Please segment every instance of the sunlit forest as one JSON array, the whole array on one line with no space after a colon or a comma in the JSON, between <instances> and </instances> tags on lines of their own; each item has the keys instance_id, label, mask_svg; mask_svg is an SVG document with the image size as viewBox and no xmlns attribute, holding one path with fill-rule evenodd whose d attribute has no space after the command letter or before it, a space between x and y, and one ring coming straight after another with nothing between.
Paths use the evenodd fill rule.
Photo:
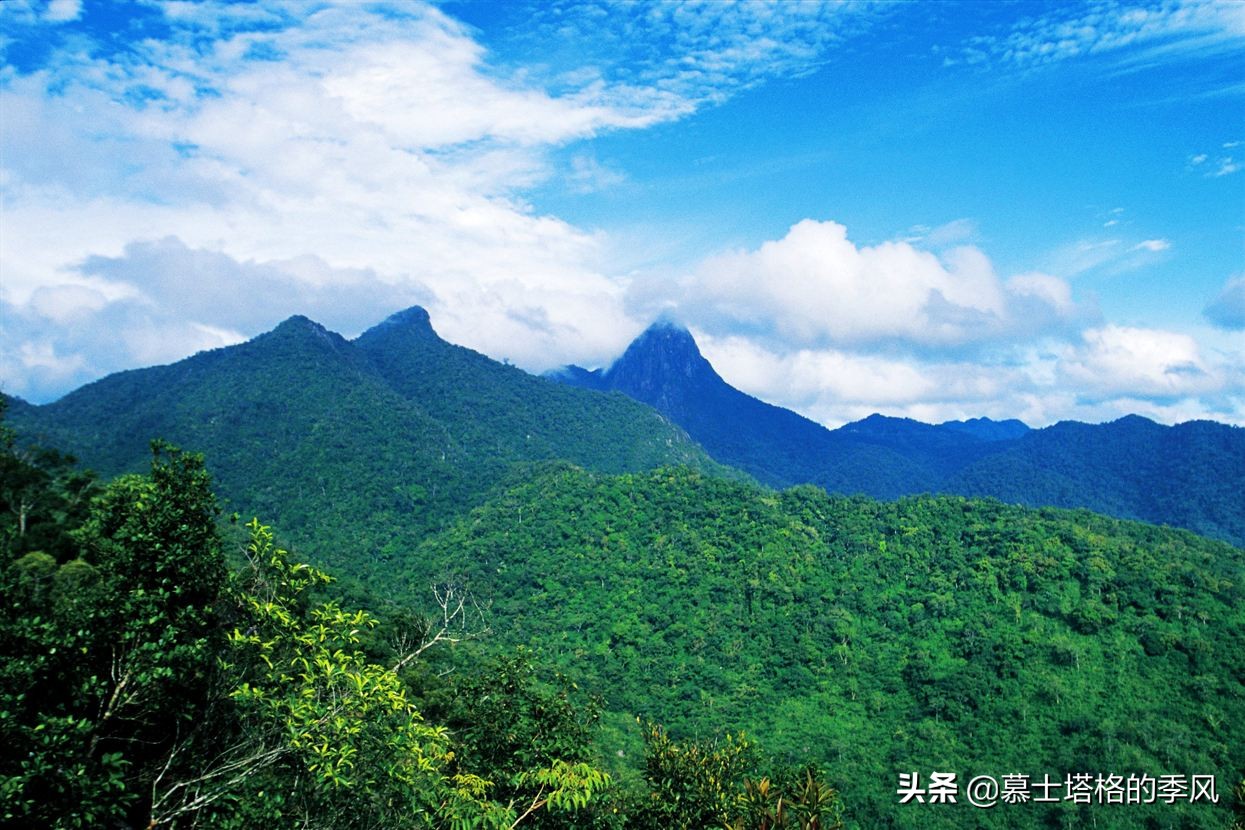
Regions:
<instances>
[{"instance_id":1,"label":"sunlit forest","mask_svg":"<svg viewBox=\"0 0 1245 830\"><path fill-rule=\"evenodd\" d=\"M780 492L680 467L615 475L552 462L423 541L380 582L347 573L340 580L290 550L262 520L222 515L201 457L157 442L148 471L103 482L54 449L22 445L9 429L4 436L3 674L0 692L4 821L18 827L196 826L749 828L914 827L1227 827L1242 795L1222 773L1244 763L1233 731L1245 715L1241 686L1245 625L1241 549L1182 532L1075 511L1024 508L959 497L915 497L892 502L833 496L807 485ZM1100 806L1065 801L990 811L952 803L907 810L898 804L896 770L1038 775L1051 770L1217 774L1219 801Z\"/></svg>"}]
</instances>

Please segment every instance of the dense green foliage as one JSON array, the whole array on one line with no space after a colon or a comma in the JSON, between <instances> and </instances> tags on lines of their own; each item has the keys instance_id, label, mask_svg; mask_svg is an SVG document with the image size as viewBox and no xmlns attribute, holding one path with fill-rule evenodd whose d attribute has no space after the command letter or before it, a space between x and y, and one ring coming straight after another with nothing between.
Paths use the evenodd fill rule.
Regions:
<instances>
[{"instance_id":1,"label":"dense green foliage","mask_svg":"<svg viewBox=\"0 0 1245 830\"><path fill-rule=\"evenodd\" d=\"M606 696L607 709L662 721L677 735L706 736L722 728L745 728L782 760L815 760L844 793L848 819L864 826L1058 826L1061 821L1133 828L1150 820L1199 827L1223 827L1227 803L1093 809L1068 805L999 811L901 809L895 795L897 771L940 769L976 774L1103 772L1215 774L1225 796L1245 765L1244 747L1233 732L1245 719L1245 551L1181 532L1055 509L1038 511L954 497L912 498L893 503L829 496L809 486L778 494L677 470L608 478L568 468L514 489L421 547L410 563L411 586L451 575L492 601L493 625L500 640L530 643L540 655ZM635 750L621 734L615 748Z\"/></svg>"},{"instance_id":2,"label":"dense green foliage","mask_svg":"<svg viewBox=\"0 0 1245 830\"><path fill-rule=\"evenodd\" d=\"M91 498L98 492L94 475L77 470L73 457L45 447L20 445L12 430L0 420L0 545L12 556L39 551L60 564L72 557L75 547L68 530L76 527L85 519ZM8 401L0 397L0 419L5 415Z\"/></svg>"},{"instance_id":3,"label":"dense green foliage","mask_svg":"<svg viewBox=\"0 0 1245 830\"><path fill-rule=\"evenodd\" d=\"M446 727L425 724L394 669L369 661L360 648L363 633L376 619L314 596L330 579L315 568L292 561L258 522L250 524L249 567L231 576L226 569L216 522L216 505L201 458L156 444L150 475L126 474L105 488L76 527L64 513L61 529L80 555L62 564L41 550L22 554L21 537L4 537L0 575L0 818L6 826L63 828L208 826L219 828L266 826L509 828L524 814L582 810L610 779L588 764L549 755L507 771L518 793L529 780L538 784L531 800L490 800L491 781L456 763ZM21 491L48 504L66 497L54 463L41 479L45 492ZM10 441L2 452L5 469L29 475Z\"/></svg>"},{"instance_id":4,"label":"dense green foliage","mask_svg":"<svg viewBox=\"0 0 1245 830\"><path fill-rule=\"evenodd\" d=\"M277 547L269 529L252 520L243 570L228 573L215 519L218 511L201 458L157 443L149 475L123 475L101 491L79 522L62 512L52 539L67 537L78 556L61 564L44 551L23 552L21 533L0 538L0 822L5 826L63 828L247 827L406 828L657 828L697 826L698 807L670 793L703 792L710 781L716 817L747 827L772 827L773 806L746 801L748 795L771 786L755 764L732 766L730 777L714 776L713 754L686 753L669 741L654 746L648 757L663 774L621 789L592 761L597 705L582 698L564 677L542 685L525 654L464 666L449 676L422 663L427 648L460 639L452 590L439 595L441 617L380 620L364 610L348 610L322 593L332 579ZM58 476L59 455L34 453L24 461L6 433L0 460L15 480L30 481L17 504L62 504L72 477ZM835 793L809 774L820 815L837 807ZM417 699L447 724L426 721Z\"/></svg>"},{"instance_id":5,"label":"dense green foliage","mask_svg":"<svg viewBox=\"0 0 1245 830\"><path fill-rule=\"evenodd\" d=\"M122 476L105 489L79 527L62 527L78 546L78 557L62 563L39 551L16 558L8 548L0 578L0 666L0 740L6 748L0 774L5 818L42 826L95 828L117 821L137 822L144 811L143 794L205 703L204 689L224 637L213 610L226 576L215 527L215 502L198 459L158 448L150 477ZM48 478L46 499L55 501L60 482Z\"/></svg>"},{"instance_id":6,"label":"dense green foliage","mask_svg":"<svg viewBox=\"0 0 1245 830\"><path fill-rule=\"evenodd\" d=\"M569 389L438 339L421 308L396 315L351 343L305 318L293 317L273 331L241 345L202 353L171 365L119 373L82 388L49 406L14 405L10 420L21 436L73 451L88 466L107 476L144 469L149 438L158 437L204 452L226 509L265 516L326 565L381 583L389 563L418 540L484 499L498 483L523 474L524 465L565 458L590 469L611 472L646 469L663 464L684 464L706 469L718 466L680 430L648 408L623 396Z\"/></svg>"},{"instance_id":7,"label":"dense green foliage","mask_svg":"<svg viewBox=\"0 0 1245 830\"><path fill-rule=\"evenodd\" d=\"M301 318L249 343L164 367L114 376L48 407L13 406L24 435L45 431L111 472L135 468L138 436L163 433L208 449L232 506L276 516L302 553L362 582L347 591L282 550L257 521L239 552L226 550L203 461L158 443L149 475L126 473L102 488L63 457L0 434L0 735L0 817L16 826L215 826L665 828L894 827L1227 827L1245 759L1245 551L1187 533L1056 508L1026 509L982 499L918 497L887 504L800 486L781 493L683 468L616 475L673 460L720 472L680 431L620 397L562 389L438 340L421 312L405 312L350 343ZM856 462L901 484L908 475L877 460L918 444L940 471L976 476L965 488L1012 487L1008 471L1027 464L1047 501L1076 504L1082 476L1102 509L1127 514L1143 498L1160 509L1189 496L1180 521L1216 533L1240 502L1230 483L1244 478L1235 433L1211 424L1166 428L1129 418L1108 434L1074 424L1008 437L978 435L1003 425L973 424L959 439L889 419L870 419L852 438L880 449ZM1030 804L989 811L954 805L899 805L899 772L978 774L1215 774L1222 803L1088 806ZM958 441L1010 446L960 467ZM1170 472L1182 452L1215 475ZM1133 470L1139 483L1126 494L1116 485Z\"/></svg>"}]
</instances>

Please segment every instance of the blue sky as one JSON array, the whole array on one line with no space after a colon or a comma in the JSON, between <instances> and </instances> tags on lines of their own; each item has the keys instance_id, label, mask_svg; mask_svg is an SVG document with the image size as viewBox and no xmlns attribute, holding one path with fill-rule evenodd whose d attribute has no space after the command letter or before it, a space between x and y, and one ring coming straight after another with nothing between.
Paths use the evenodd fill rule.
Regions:
<instances>
[{"instance_id":1,"label":"blue sky","mask_svg":"<svg viewBox=\"0 0 1245 830\"><path fill-rule=\"evenodd\" d=\"M0 389L42 403L112 371L168 361L252 337L299 312L351 337L396 309L422 303L442 336L537 372L568 362L601 366L659 314L685 322L722 375L740 388L834 426L876 412L931 421L978 416L1104 421L1135 411L1169 424L1200 417L1245 425L1245 5L1237 2L1083 3L519 3L119 2L6 0L0 8Z\"/></svg>"}]
</instances>

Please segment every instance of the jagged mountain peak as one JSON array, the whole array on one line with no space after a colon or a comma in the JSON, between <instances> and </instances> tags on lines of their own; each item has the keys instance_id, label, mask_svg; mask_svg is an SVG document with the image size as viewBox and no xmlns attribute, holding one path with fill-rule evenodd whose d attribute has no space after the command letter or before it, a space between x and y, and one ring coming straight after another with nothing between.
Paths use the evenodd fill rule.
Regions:
<instances>
[{"instance_id":1,"label":"jagged mountain peak","mask_svg":"<svg viewBox=\"0 0 1245 830\"><path fill-rule=\"evenodd\" d=\"M635 338L605 375L605 383L662 410L656 402L672 396L680 397L692 388L705 385L718 386L724 383L702 355L690 331L667 320L659 320Z\"/></svg>"},{"instance_id":2,"label":"jagged mountain peak","mask_svg":"<svg viewBox=\"0 0 1245 830\"><path fill-rule=\"evenodd\" d=\"M687 328L672 317L663 315L650 324L633 342L632 346L643 343L677 344L695 351L699 355L699 350L693 336Z\"/></svg>"}]
</instances>

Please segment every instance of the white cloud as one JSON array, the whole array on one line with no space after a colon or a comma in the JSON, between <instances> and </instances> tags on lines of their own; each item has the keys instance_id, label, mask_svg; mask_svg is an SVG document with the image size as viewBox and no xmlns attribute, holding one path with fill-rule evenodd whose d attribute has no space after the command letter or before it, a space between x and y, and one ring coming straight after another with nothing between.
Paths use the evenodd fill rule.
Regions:
<instances>
[{"instance_id":1,"label":"white cloud","mask_svg":"<svg viewBox=\"0 0 1245 830\"><path fill-rule=\"evenodd\" d=\"M51 0L44 15L44 19L51 22L67 22L75 20L80 16L82 11L81 0Z\"/></svg>"},{"instance_id":2,"label":"white cloud","mask_svg":"<svg viewBox=\"0 0 1245 830\"><path fill-rule=\"evenodd\" d=\"M675 306L684 318L711 330L741 327L797 346L854 345L899 342L928 346L955 346L1013 336L1037 325L1047 325L1075 312L1069 290L1057 277L1032 275L1001 281L985 253L972 246L960 246L936 254L905 242L887 242L873 247L858 247L848 239L846 227L836 223L805 220L793 226L783 239L767 242L754 251L736 251L713 257L701 264L689 278L657 294L657 303Z\"/></svg>"},{"instance_id":3,"label":"white cloud","mask_svg":"<svg viewBox=\"0 0 1245 830\"><path fill-rule=\"evenodd\" d=\"M1215 154L1212 165L1206 163L1212 160L1212 155L1206 152L1202 152L1190 157L1189 162L1190 167L1200 169L1206 178L1218 178L1230 175L1240 171L1245 166L1232 155L1220 153ZM1240 141L1221 142L1220 149L1225 150L1230 150L1242 145Z\"/></svg>"},{"instance_id":4,"label":"white cloud","mask_svg":"<svg viewBox=\"0 0 1245 830\"><path fill-rule=\"evenodd\" d=\"M1226 157L1219 159L1217 168L1211 175L1217 178L1233 174L1242 170L1242 164L1231 157Z\"/></svg>"},{"instance_id":5,"label":"white cloud","mask_svg":"<svg viewBox=\"0 0 1245 830\"><path fill-rule=\"evenodd\" d=\"M1223 380L1202 356L1194 338L1186 334L1160 330L1109 325L1084 331L1080 345L1069 351L1061 362L1061 371L1086 391L1102 395L1145 395L1176 397L1196 395L1220 388Z\"/></svg>"},{"instance_id":6,"label":"white cloud","mask_svg":"<svg viewBox=\"0 0 1245 830\"><path fill-rule=\"evenodd\" d=\"M1141 269L1163 259L1172 248L1172 241L1162 238L1145 239L1134 242L1116 237L1081 239L1061 246L1047 255L1044 270L1072 277L1091 272L1117 275ZM1112 227L1116 222L1112 221L1106 224Z\"/></svg>"},{"instance_id":7,"label":"white cloud","mask_svg":"<svg viewBox=\"0 0 1245 830\"><path fill-rule=\"evenodd\" d=\"M103 309L109 302L104 293L87 285L71 283L38 287L33 293L30 300L30 307L41 316L52 323L59 325L74 324Z\"/></svg>"},{"instance_id":8,"label":"white cloud","mask_svg":"<svg viewBox=\"0 0 1245 830\"><path fill-rule=\"evenodd\" d=\"M570 169L567 175L569 189L576 193L590 193L608 190L618 187L627 181L625 174L613 168L603 164L591 155L580 153L570 158Z\"/></svg>"},{"instance_id":9,"label":"white cloud","mask_svg":"<svg viewBox=\"0 0 1245 830\"><path fill-rule=\"evenodd\" d=\"M538 4L523 11L528 18L514 46L517 53L540 54L561 81L581 84L585 78L602 79L618 94L698 104L722 101L769 78L806 75L822 64L834 46L897 10L893 4L878 2L836 2L825 0L779 3L684 0L645 4L584 0ZM555 44L562 44L572 56L569 68Z\"/></svg>"},{"instance_id":10,"label":"white cloud","mask_svg":"<svg viewBox=\"0 0 1245 830\"><path fill-rule=\"evenodd\" d=\"M932 423L973 417L1018 418L1036 427L1067 419L1102 423L1134 412L1168 423L1204 418L1245 424L1242 396L1245 391L1245 371L1207 358L1187 335L1163 331L1106 326L1086 331L1075 343L1042 338L995 351L992 359L938 359L931 356L866 354L838 348L775 350L753 338L734 336L715 337L696 330L703 352L727 382L759 398L788 407L833 428L877 412Z\"/></svg>"},{"instance_id":11,"label":"white cloud","mask_svg":"<svg viewBox=\"0 0 1245 830\"><path fill-rule=\"evenodd\" d=\"M1016 297L1031 297L1048 306L1060 315L1069 316L1076 312L1076 306L1073 300L1070 286L1064 279L1047 274L1034 272L1014 276L1008 279L1006 285L1009 292Z\"/></svg>"},{"instance_id":12,"label":"white cloud","mask_svg":"<svg viewBox=\"0 0 1245 830\"><path fill-rule=\"evenodd\" d=\"M920 243L925 247L932 249L938 249L975 240L979 233L977 224L974 220L966 218L959 218L934 228L923 225L918 225L910 228L907 235L902 237L900 241L908 243Z\"/></svg>"},{"instance_id":13,"label":"white cloud","mask_svg":"<svg viewBox=\"0 0 1245 830\"><path fill-rule=\"evenodd\" d=\"M865 7L829 3L720 5L696 3L597 9L576 3L560 11L561 27L589 27L546 42L574 44L574 56L551 73L499 64L466 27L430 4L152 2L113 19L119 29L94 43L86 29L56 38L40 15L68 20L81 10L72 3L13 5L14 32L0 51L23 38L41 40L48 54L41 67L0 70L0 138L6 149L0 180L7 228L0 245L6 268L0 298L18 318L47 326L74 325L79 333L51 340L19 325L5 326L4 347L51 342L60 354L91 355L73 365L73 381L139 363L155 343L168 344L165 358L259 330L299 310L349 333L410 301L427 304L446 337L538 371L577 355L613 352L631 329L621 283L609 275L601 238L552 216L539 216L521 199L523 190L561 175L574 191L616 187L623 177L587 152L573 152L564 165L551 157L566 145L611 130L637 129L678 118L772 76L807 72L844 33L868 17ZM135 332L105 349L98 334L121 315ZM0 383L52 389L22 376L21 363L8 362ZM587 43L622 47L613 62L581 54Z\"/></svg>"},{"instance_id":14,"label":"white cloud","mask_svg":"<svg viewBox=\"0 0 1245 830\"><path fill-rule=\"evenodd\" d=\"M619 346L627 325L619 287L599 269L599 239L553 217L535 215L515 193L554 174L547 149L603 130L641 127L688 110L593 83L559 95L490 70L486 54L464 28L431 6L405 5L386 12L352 4L323 7L297 3L261 7L170 3L160 5L173 34L165 40L141 40L122 53L65 48L37 72L0 74L6 232L0 244L6 267L0 299L45 324L73 324L97 331L124 299L130 326L151 325L149 336L131 335L129 352L117 347L75 364L82 375L134 365L155 352L144 343L173 343L167 355L191 353L213 339L202 327L251 335L296 310L310 313L329 325L353 331L412 301L429 305L447 336L538 370L591 343L601 349ZM574 174L603 186L611 181L609 170L579 165ZM2 382L21 385L22 364L9 362ZM98 345L85 336L72 338L84 355ZM18 348L8 326L5 348Z\"/></svg>"},{"instance_id":15,"label":"white cloud","mask_svg":"<svg viewBox=\"0 0 1245 830\"><path fill-rule=\"evenodd\" d=\"M1042 66L1071 59L1108 56L1124 62L1178 59L1186 55L1203 56L1214 51L1238 51L1245 47L1245 5L1235 2L1217 2L1210 0L1173 0L1159 4L1122 5L1108 0L1095 0L1089 3L1042 7L1043 14L1022 19L1004 36L976 36L964 44L961 60L967 63L980 63L989 59L1022 67Z\"/></svg>"}]
</instances>

